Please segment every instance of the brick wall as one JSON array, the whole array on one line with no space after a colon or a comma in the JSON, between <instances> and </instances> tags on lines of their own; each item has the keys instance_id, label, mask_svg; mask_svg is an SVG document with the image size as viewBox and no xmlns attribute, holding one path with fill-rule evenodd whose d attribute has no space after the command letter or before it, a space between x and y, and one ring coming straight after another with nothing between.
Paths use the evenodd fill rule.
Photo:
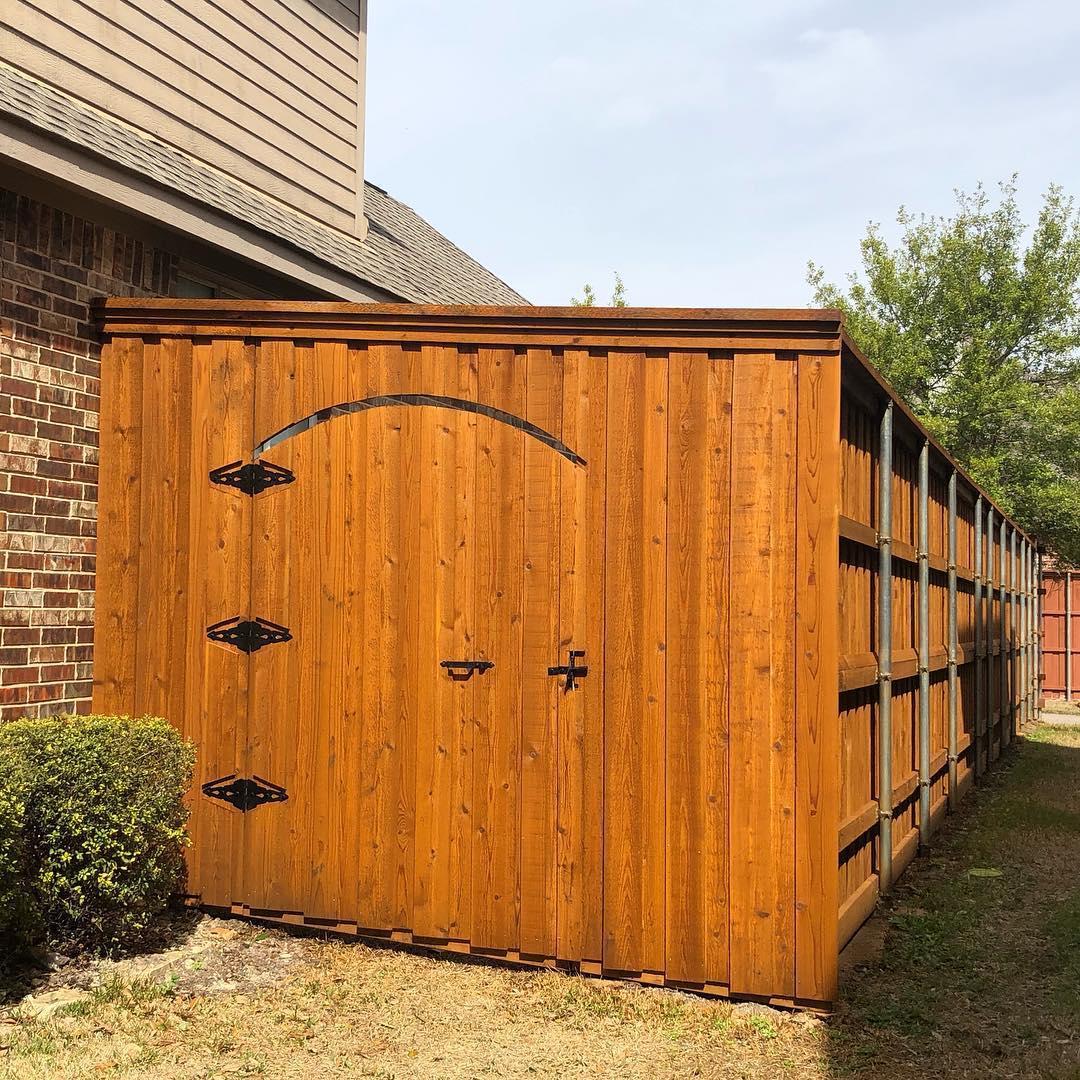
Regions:
<instances>
[{"instance_id":1,"label":"brick wall","mask_svg":"<svg viewBox=\"0 0 1080 1080\"><path fill-rule=\"evenodd\" d=\"M99 350L88 309L91 300L102 295L170 295L175 284L176 258L117 231L0 189L0 620L0 719L88 709L91 691L99 388Z\"/></svg>"}]
</instances>

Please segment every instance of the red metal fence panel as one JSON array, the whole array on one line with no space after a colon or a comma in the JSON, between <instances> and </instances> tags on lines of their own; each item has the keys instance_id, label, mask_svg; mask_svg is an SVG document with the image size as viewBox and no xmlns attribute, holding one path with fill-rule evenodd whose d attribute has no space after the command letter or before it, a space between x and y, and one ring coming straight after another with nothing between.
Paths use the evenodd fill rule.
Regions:
<instances>
[{"instance_id":1,"label":"red metal fence panel","mask_svg":"<svg viewBox=\"0 0 1080 1080\"><path fill-rule=\"evenodd\" d=\"M1080 686L1080 658L1077 654L1077 620L1080 616L1080 571L1052 567L1044 570L1042 581L1042 689L1044 698L1073 701Z\"/></svg>"}]
</instances>

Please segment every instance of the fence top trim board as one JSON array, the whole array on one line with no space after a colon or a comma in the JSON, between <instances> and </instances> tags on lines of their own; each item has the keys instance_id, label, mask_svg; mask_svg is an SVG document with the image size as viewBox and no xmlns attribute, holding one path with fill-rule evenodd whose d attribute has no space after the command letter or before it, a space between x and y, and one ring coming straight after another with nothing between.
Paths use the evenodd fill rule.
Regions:
<instances>
[{"instance_id":1,"label":"fence top trim board","mask_svg":"<svg viewBox=\"0 0 1080 1080\"><path fill-rule=\"evenodd\" d=\"M880 393L893 401L918 440L925 439L994 514L1041 552L1041 545L998 506L924 426L847 333L840 309L702 308L615 308L386 304L305 301L150 298L111 298L96 303L96 314L106 337L145 336L237 337L270 339L312 336L347 341L393 343L451 342L504 347L620 348L632 351L656 347L740 352L772 351L834 354L839 351L864 371Z\"/></svg>"}]
</instances>

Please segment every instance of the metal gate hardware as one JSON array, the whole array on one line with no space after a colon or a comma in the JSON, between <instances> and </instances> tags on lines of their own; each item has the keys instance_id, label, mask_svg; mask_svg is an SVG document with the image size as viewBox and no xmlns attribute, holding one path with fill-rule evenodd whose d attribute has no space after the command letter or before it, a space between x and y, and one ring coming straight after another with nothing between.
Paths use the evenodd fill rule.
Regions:
<instances>
[{"instance_id":1,"label":"metal gate hardware","mask_svg":"<svg viewBox=\"0 0 1080 1080\"><path fill-rule=\"evenodd\" d=\"M585 650L569 650L568 665L548 667L548 676L565 676L566 680L564 686L564 691L570 691L576 688L576 680L586 677L589 670L587 666L578 666L574 661L585 657Z\"/></svg>"},{"instance_id":2,"label":"metal gate hardware","mask_svg":"<svg viewBox=\"0 0 1080 1080\"><path fill-rule=\"evenodd\" d=\"M226 801L244 813L267 803L279 803L288 800L286 789L256 776L251 779L239 779L235 773L207 783L202 786L202 791L207 797Z\"/></svg>"},{"instance_id":3,"label":"metal gate hardware","mask_svg":"<svg viewBox=\"0 0 1080 1080\"><path fill-rule=\"evenodd\" d=\"M244 463L237 461L210 471L209 478L212 483L234 488L247 495L252 496L270 488L287 485L295 480L295 476L289 469L262 460L251 463Z\"/></svg>"},{"instance_id":4,"label":"metal gate hardware","mask_svg":"<svg viewBox=\"0 0 1080 1080\"><path fill-rule=\"evenodd\" d=\"M209 640L234 646L242 652L250 654L268 645L285 642L292 640L292 635L287 628L260 618L253 620L242 620L239 616L208 626L206 635Z\"/></svg>"},{"instance_id":5,"label":"metal gate hardware","mask_svg":"<svg viewBox=\"0 0 1080 1080\"><path fill-rule=\"evenodd\" d=\"M449 660L440 661L440 666L449 672L451 679L458 681L467 681L475 671L482 674L495 666L493 661L487 660L463 660L459 661Z\"/></svg>"}]
</instances>

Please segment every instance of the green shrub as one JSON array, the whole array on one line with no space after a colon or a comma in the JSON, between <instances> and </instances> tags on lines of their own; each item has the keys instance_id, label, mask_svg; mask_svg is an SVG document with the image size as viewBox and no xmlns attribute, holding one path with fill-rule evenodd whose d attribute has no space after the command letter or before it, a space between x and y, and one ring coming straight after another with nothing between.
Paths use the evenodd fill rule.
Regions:
<instances>
[{"instance_id":1,"label":"green shrub","mask_svg":"<svg viewBox=\"0 0 1080 1080\"><path fill-rule=\"evenodd\" d=\"M24 762L19 755L0 753L0 959L10 954L30 927L31 904L26 882L26 867L24 828L27 780Z\"/></svg>"},{"instance_id":2,"label":"green shrub","mask_svg":"<svg viewBox=\"0 0 1080 1080\"><path fill-rule=\"evenodd\" d=\"M165 905L181 881L187 812L182 800L190 782L195 752L164 719L148 717L65 717L19 720L0 726L0 760L21 760L26 777L23 852L31 898L45 935L54 942L112 952L138 937Z\"/></svg>"}]
</instances>

